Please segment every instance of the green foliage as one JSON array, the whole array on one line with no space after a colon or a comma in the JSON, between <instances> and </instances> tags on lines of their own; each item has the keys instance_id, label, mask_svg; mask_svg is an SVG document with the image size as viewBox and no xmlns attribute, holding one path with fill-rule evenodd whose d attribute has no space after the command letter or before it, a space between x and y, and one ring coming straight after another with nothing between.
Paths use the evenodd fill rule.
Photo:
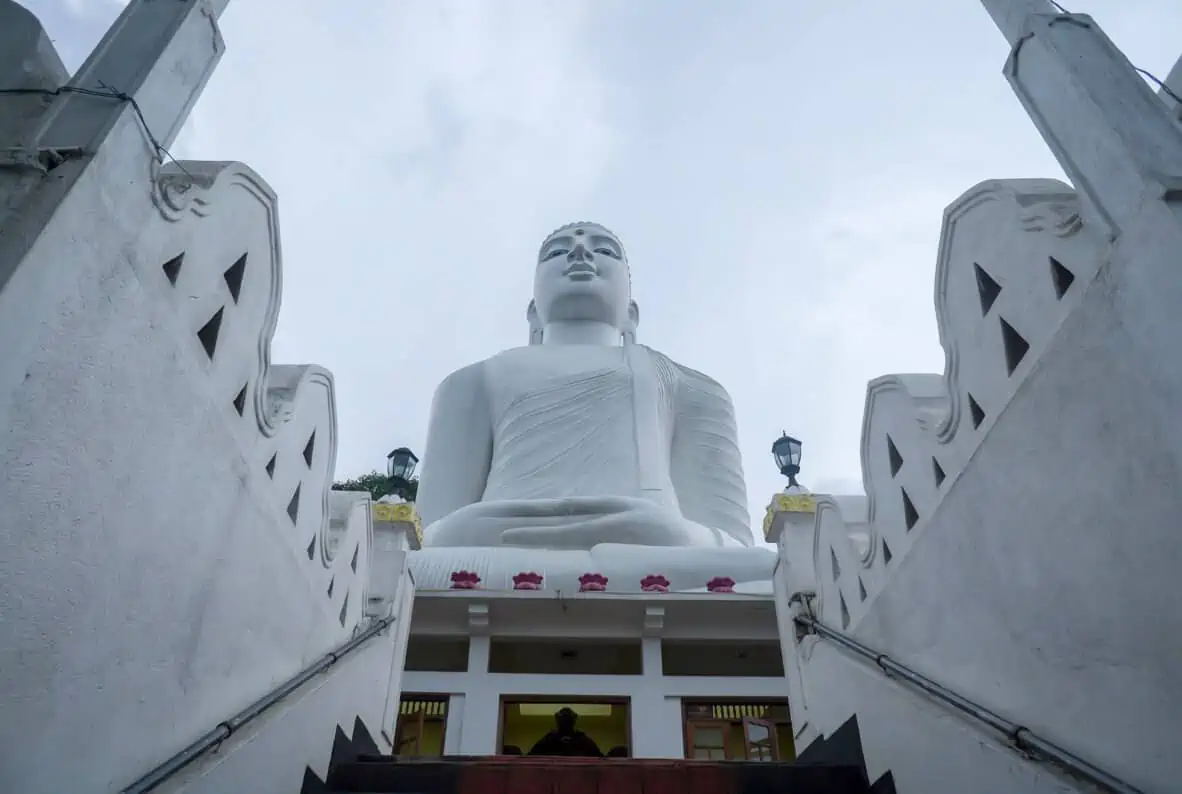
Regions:
<instances>
[{"instance_id":1,"label":"green foliage","mask_svg":"<svg viewBox=\"0 0 1182 794\"><path fill-rule=\"evenodd\" d=\"M352 479L333 483L332 490L357 491L368 491L376 502L376 500L393 492L390 480L385 473L373 471ZM418 479L412 479L403 495L409 502L414 502L417 495Z\"/></svg>"}]
</instances>

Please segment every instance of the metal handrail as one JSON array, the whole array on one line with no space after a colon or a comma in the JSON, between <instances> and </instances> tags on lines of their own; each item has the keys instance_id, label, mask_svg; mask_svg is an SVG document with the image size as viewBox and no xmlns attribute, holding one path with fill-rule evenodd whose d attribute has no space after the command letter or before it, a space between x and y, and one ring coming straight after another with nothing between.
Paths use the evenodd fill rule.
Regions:
<instances>
[{"instance_id":1,"label":"metal handrail","mask_svg":"<svg viewBox=\"0 0 1182 794\"><path fill-rule=\"evenodd\" d=\"M244 726L317 675L322 673L394 623L395 619L391 616L376 621L343 645L323 657L232 717L222 722L184 749L174 755L122 790L121 794L146 794L220 744Z\"/></svg>"},{"instance_id":2,"label":"metal handrail","mask_svg":"<svg viewBox=\"0 0 1182 794\"><path fill-rule=\"evenodd\" d=\"M1091 783L1117 794L1145 794L1140 790L1025 728L951 691L937 683L850 637L829 627L808 615L797 615L794 619L798 625L812 630L863 657L874 662L887 676L899 678L947 705L1003 734L1020 753L1054 763Z\"/></svg>"}]
</instances>

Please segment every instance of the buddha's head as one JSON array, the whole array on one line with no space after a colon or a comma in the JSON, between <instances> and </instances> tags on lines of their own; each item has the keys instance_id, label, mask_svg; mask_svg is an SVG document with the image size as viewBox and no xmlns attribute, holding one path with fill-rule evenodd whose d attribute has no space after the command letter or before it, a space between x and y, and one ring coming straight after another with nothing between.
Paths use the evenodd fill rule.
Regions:
<instances>
[{"instance_id":1,"label":"buddha's head","mask_svg":"<svg viewBox=\"0 0 1182 794\"><path fill-rule=\"evenodd\" d=\"M630 275L625 251L619 239L602 225L586 222L578 222L561 227L549 235L539 250L534 287L534 297L529 308L530 325L539 329L556 322L593 322L606 323L619 330L622 336L630 336L634 331L638 318L638 310L630 295Z\"/></svg>"}]
</instances>

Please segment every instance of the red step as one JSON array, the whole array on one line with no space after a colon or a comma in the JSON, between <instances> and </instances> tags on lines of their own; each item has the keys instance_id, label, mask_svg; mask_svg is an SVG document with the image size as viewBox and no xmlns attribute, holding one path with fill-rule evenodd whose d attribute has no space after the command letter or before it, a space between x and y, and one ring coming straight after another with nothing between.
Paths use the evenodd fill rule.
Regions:
<instances>
[{"instance_id":1,"label":"red step","mask_svg":"<svg viewBox=\"0 0 1182 794\"><path fill-rule=\"evenodd\" d=\"M746 794L751 791L805 794L862 794L870 790L863 772L855 767L782 763L721 762L674 759L610 759L500 756L496 757L458 757L425 761L397 761L391 758L373 757L339 765L330 773L329 784L332 791L407 794Z\"/></svg>"}]
</instances>

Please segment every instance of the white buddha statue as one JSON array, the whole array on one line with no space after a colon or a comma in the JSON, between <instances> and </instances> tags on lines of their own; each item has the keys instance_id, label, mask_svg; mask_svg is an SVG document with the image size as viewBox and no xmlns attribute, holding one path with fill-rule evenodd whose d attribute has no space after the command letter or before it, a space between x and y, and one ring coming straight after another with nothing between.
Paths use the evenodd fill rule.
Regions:
<instances>
[{"instance_id":1,"label":"white buddha statue","mask_svg":"<svg viewBox=\"0 0 1182 794\"><path fill-rule=\"evenodd\" d=\"M713 577L729 577L737 583L770 581L775 555L753 543L732 403L724 388L711 379L635 342L638 308L631 298L627 258L620 240L601 225L580 222L552 232L539 250L533 299L529 305L530 343L453 372L439 387L434 397L417 503L424 526L424 548L411 558L419 587L447 587L451 571L477 572L486 588L510 588L512 575L529 570L544 575L544 589L577 590L579 575L591 572L608 576L610 590L639 590L644 575L665 575L674 590L702 590Z\"/></svg>"}]
</instances>

